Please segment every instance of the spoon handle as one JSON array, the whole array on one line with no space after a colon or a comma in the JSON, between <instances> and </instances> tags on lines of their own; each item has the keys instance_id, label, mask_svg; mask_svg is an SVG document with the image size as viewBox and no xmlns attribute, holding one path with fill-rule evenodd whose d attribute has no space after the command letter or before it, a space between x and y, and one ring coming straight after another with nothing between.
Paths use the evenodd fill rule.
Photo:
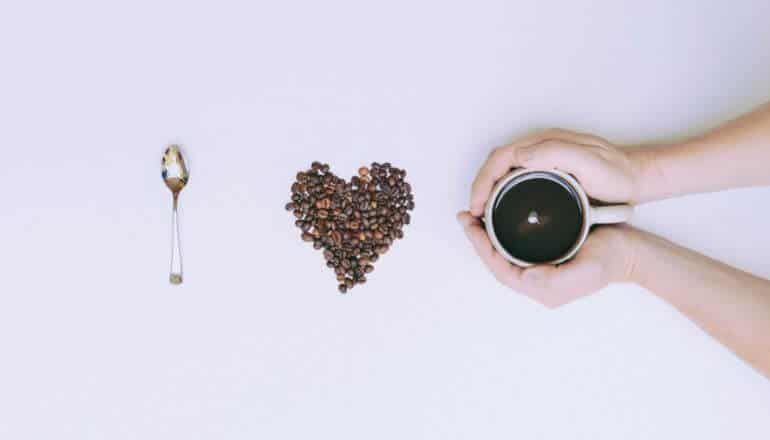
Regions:
<instances>
[{"instance_id":1,"label":"spoon handle","mask_svg":"<svg viewBox=\"0 0 770 440\"><path fill-rule=\"evenodd\" d=\"M179 228L178 199L178 195L176 193L173 200L172 219L172 232L170 272L169 279L170 283L177 285L183 283L182 259L180 233Z\"/></svg>"}]
</instances>

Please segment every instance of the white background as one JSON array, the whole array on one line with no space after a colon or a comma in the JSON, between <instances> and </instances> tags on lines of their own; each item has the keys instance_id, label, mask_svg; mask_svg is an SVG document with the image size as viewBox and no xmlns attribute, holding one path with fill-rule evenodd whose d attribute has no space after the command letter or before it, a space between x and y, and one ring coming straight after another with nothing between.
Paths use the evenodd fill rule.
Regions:
<instances>
[{"instance_id":1,"label":"white background","mask_svg":"<svg viewBox=\"0 0 770 440\"><path fill-rule=\"evenodd\" d=\"M476 258L453 218L467 204L470 181L491 148L535 129L556 126L593 132L625 145L678 139L714 126L770 99L770 6L767 1L414 1L364 2L196 2L13 2L0 4L0 437L6 439L295 439L494 438L549 439L766 439L770 433L770 383L666 304L635 286L620 285L552 312L497 284ZM405 238L378 264L367 285L341 297L320 253L300 241L291 216L283 210L294 174L314 160L326 161L344 178L371 161L389 161L408 170L418 204ZM690 197L641 207L634 223L758 275L770 276L770 187ZM181 199L186 282L181 288L167 284L171 196L160 180L159 159L167 141L186 144L192 177Z\"/></svg>"}]
</instances>

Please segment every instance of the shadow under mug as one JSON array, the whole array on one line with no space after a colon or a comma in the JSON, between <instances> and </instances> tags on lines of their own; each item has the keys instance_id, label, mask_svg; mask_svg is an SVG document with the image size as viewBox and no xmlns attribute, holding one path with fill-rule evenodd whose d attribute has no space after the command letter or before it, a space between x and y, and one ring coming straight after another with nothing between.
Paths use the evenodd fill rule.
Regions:
<instances>
[{"instance_id":1,"label":"shadow under mug","mask_svg":"<svg viewBox=\"0 0 770 440\"><path fill-rule=\"evenodd\" d=\"M620 223L629 221L633 214L633 207L626 204L603 206L592 206L590 200L585 191L575 178L564 172L554 169L517 168L498 181L492 191L485 207L484 221L487 233L495 249L510 262L522 267L527 267L536 264L560 264L574 257L582 246L589 234L591 227L598 224L609 224ZM538 262L525 261L512 255L501 243L495 231L493 215L499 197L516 185L532 179L547 179L567 187L574 196L582 214L582 225L576 240L569 250L562 255L550 261ZM512 181L514 185L509 185Z\"/></svg>"}]
</instances>

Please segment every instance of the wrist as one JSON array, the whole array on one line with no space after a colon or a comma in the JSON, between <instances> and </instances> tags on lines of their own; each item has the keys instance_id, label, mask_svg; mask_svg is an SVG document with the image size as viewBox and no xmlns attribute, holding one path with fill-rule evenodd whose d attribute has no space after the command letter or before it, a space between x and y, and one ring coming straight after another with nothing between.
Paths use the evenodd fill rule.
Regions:
<instances>
[{"instance_id":1,"label":"wrist","mask_svg":"<svg viewBox=\"0 0 770 440\"><path fill-rule=\"evenodd\" d=\"M614 266L612 280L613 282L630 283L636 283L639 276L639 256L640 240L639 231L628 225L625 224L612 227L615 232L617 237L616 244L616 251L609 253L612 260L611 267Z\"/></svg>"},{"instance_id":2,"label":"wrist","mask_svg":"<svg viewBox=\"0 0 770 440\"><path fill-rule=\"evenodd\" d=\"M600 252L603 257L606 274L610 282L627 283L636 283L639 275L641 235L638 230L627 224L601 226L591 233L605 246Z\"/></svg>"},{"instance_id":3,"label":"wrist","mask_svg":"<svg viewBox=\"0 0 770 440\"><path fill-rule=\"evenodd\" d=\"M660 154L661 148L657 147L641 147L629 151L628 156L631 163L634 184L633 195L631 202L634 204L639 204L655 200L660 197L657 188L663 180L663 175L660 163Z\"/></svg>"},{"instance_id":4,"label":"wrist","mask_svg":"<svg viewBox=\"0 0 770 440\"><path fill-rule=\"evenodd\" d=\"M655 267L663 261L667 259L671 251L671 243L664 239L656 235L634 228L628 227L627 245L629 254L628 259L629 263L625 281L636 284L642 287L649 288L657 269Z\"/></svg>"}]
</instances>

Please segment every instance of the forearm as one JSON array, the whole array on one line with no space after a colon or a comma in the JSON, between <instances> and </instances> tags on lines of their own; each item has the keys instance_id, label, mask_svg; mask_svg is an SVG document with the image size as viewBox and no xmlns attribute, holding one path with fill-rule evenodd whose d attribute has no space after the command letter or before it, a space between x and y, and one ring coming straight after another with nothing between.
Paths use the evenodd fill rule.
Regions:
<instances>
[{"instance_id":1,"label":"forearm","mask_svg":"<svg viewBox=\"0 0 770 440\"><path fill-rule=\"evenodd\" d=\"M631 157L638 172L638 189L635 202L643 202L692 193L709 192L733 188L766 185L770 183L770 103L754 111L700 136L675 145L640 148L631 152Z\"/></svg>"},{"instance_id":2,"label":"forearm","mask_svg":"<svg viewBox=\"0 0 770 440\"><path fill-rule=\"evenodd\" d=\"M756 277L642 231L634 231L635 263L631 277L636 282L672 305L710 334L765 375L770 378L770 281Z\"/></svg>"}]
</instances>

